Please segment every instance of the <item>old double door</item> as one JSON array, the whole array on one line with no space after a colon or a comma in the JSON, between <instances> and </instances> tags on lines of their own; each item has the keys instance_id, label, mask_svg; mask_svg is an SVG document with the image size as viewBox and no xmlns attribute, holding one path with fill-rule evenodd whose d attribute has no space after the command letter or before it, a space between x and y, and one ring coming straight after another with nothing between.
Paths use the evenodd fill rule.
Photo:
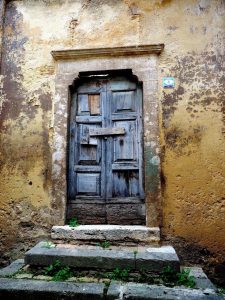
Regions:
<instances>
[{"instance_id":1,"label":"old double door","mask_svg":"<svg viewBox=\"0 0 225 300\"><path fill-rule=\"evenodd\" d=\"M84 78L72 93L71 106L70 128L68 188L68 195L67 218L76 217L81 224L145 224L145 211L143 186L142 111L142 87L137 81L125 77L103 78L97 76Z\"/></svg>"}]
</instances>

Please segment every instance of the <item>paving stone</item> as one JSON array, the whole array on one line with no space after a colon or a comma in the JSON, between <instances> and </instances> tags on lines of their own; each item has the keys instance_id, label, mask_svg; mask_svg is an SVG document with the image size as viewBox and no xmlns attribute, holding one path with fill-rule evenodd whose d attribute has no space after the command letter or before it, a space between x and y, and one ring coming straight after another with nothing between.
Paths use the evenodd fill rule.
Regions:
<instances>
[{"instance_id":1,"label":"paving stone","mask_svg":"<svg viewBox=\"0 0 225 300\"><path fill-rule=\"evenodd\" d=\"M132 226L112 225L81 225L77 227L63 226L53 226L51 235L52 239L64 240L69 241L69 240L86 241L102 241L106 240L112 242L123 243L123 244L128 242L149 244L154 243L158 243L160 240L160 229L157 227L150 228L150 227L136 225Z\"/></svg>"},{"instance_id":2,"label":"paving stone","mask_svg":"<svg viewBox=\"0 0 225 300\"><path fill-rule=\"evenodd\" d=\"M13 262L8 266L0 270L0 277L12 276L14 274L18 271L23 267L24 267L25 263L24 264L24 259L18 259Z\"/></svg>"},{"instance_id":3,"label":"paving stone","mask_svg":"<svg viewBox=\"0 0 225 300\"><path fill-rule=\"evenodd\" d=\"M104 299L104 284L98 283L89 283L55 282L51 282L35 280L31 280L0 278L0 299L21 300L62 300L60 299L67 300L73 299L80 300L97 300Z\"/></svg>"},{"instance_id":4,"label":"paving stone","mask_svg":"<svg viewBox=\"0 0 225 300\"><path fill-rule=\"evenodd\" d=\"M144 252L138 252L136 255L136 269L139 270L144 269L147 271L154 272L158 272L162 271L164 267L170 266L172 268L176 271L180 271L180 264L179 259L173 247L169 246L162 246L164 247L156 248L149 248Z\"/></svg>"},{"instance_id":5,"label":"paving stone","mask_svg":"<svg viewBox=\"0 0 225 300\"><path fill-rule=\"evenodd\" d=\"M152 285L140 284L129 283L120 288L120 299L133 300L137 299L138 300L153 300L157 299L170 300L208 300L221 300L224 298L211 290L209 291L193 289L183 288L171 288L163 286ZM121 296L122 292L122 298Z\"/></svg>"}]
</instances>

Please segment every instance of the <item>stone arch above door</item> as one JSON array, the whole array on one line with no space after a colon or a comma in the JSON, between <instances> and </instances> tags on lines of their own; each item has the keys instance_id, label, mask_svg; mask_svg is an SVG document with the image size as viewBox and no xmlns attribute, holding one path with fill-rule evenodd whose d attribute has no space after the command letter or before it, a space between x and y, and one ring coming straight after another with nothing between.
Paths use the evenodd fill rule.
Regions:
<instances>
[{"instance_id":1,"label":"stone arch above door","mask_svg":"<svg viewBox=\"0 0 225 300\"><path fill-rule=\"evenodd\" d=\"M158 56L163 49L163 45L147 45L149 46L92 49L70 50L53 51L52 54L57 63L56 70L54 109L54 141L52 161L52 172L53 190L52 188L53 207L55 211L55 224L60 225L65 224L67 196L67 176L68 124L70 101L70 97L69 88L81 72L96 72L100 71L128 69L143 83L143 103L144 143L144 170L146 213L146 222L147 226L159 226L161 217L161 188L160 184L159 131L159 124L158 115L159 105L157 96L158 94Z\"/></svg>"}]
</instances>

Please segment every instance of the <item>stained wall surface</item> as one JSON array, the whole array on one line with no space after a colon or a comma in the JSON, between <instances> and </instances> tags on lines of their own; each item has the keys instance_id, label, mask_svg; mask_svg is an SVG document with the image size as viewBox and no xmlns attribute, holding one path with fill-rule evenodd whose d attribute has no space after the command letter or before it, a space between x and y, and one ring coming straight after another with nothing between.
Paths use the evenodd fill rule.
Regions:
<instances>
[{"instance_id":1,"label":"stained wall surface","mask_svg":"<svg viewBox=\"0 0 225 300\"><path fill-rule=\"evenodd\" d=\"M0 149L0 183L0 209L1 247L3 263L9 259L17 256L37 240L49 235L51 225L55 223L59 215L57 203L52 202L51 159L54 134L53 102L55 82L56 64L51 55L51 50L135 45L164 43L165 47L158 60L158 89L160 129L160 143L162 195L163 206L162 213L162 233L165 241L172 241L184 260L214 265L218 274L224 270L222 265L225 252L225 233L224 229L225 201L225 143L224 139L225 67L224 45L225 41L225 2L221 0L91 0L18 0L6 2L2 40L0 119L1 140ZM173 76L175 80L175 89L163 89L161 84L163 76ZM0 0L1 8L4 1Z\"/></svg>"}]
</instances>

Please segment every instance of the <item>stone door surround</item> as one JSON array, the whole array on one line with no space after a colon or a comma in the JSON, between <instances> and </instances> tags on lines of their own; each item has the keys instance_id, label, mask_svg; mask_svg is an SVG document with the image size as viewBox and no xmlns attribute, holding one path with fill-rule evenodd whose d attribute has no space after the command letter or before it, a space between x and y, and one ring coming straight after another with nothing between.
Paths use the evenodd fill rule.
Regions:
<instances>
[{"instance_id":1,"label":"stone door surround","mask_svg":"<svg viewBox=\"0 0 225 300\"><path fill-rule=\"evenodd\" d=\"M53 217L56 224L61 225L65 224L67 197L67 158L68 136L68 120L70 112L70 87L79 76L79 72L92 72L122 70L132 70L133 75L137 76L138 80L143 83L143 115L144 137L144 171L146 214L146 225L153 227L160 225L161 213L161 187L160 183L159 132L159 125L158 114L159 110L158 91L158 56L165 46L162 43L157 45L147 45L109 48L80 49L60 50L54 50L51 53L56 62L55 94L53 106L54 114L54 142L52 160L52 207L55 212Z\"/></svg>"}]
</instances>

